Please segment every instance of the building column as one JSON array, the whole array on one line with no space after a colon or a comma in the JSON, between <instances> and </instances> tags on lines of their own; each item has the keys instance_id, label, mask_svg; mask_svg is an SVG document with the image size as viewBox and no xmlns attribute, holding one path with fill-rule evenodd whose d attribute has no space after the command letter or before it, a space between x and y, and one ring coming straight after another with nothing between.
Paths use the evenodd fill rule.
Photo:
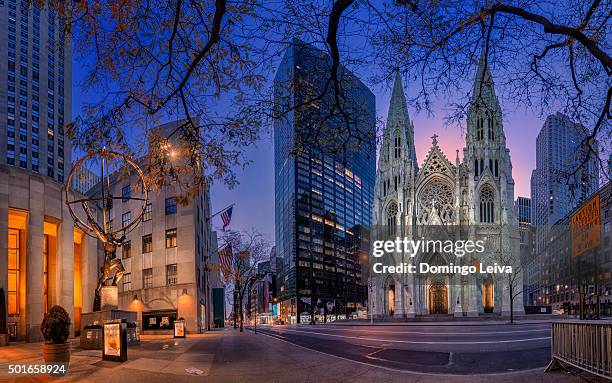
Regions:
<instances>
[{"instance_id":1,"label":"building column","mask_svg":"<svg viewBox=\"0 0 612 383\"><path fill-rule=\"evenodd\" d=\"M44 268L43 261L44 227L44 183L35 177L30 177L30 194L27 232L26 263L26 307L24 308L26 312L26 319L27 337L28 341L33 342L42 341L43 339L40 328L44 315Z\"/></svg>"},{"instance_id":2,"label":"building column","mask_svg":"<svg viewBox=\"0 0 612 383\"><path fill-rule=\"evenodd\" d=\"M4 297L5 307L0 315L4 315L5 323L8 323L8 318L6 310L8 309L8 227L8 184L9 174L4 169L0 167L0 286L4 291Z\"/></svg>"},{"instance_id":3,"label":"building column","mask_svg":"<svg viewBox=\"0 0 612 383\"><path fill-rule=\"evenodd\" d=\"M477 285L477 279L473 276L469 277L469 281L468 292L469 290L468 296L469 296L468 300L467 317L474 317L478 316L479 310L478 312Z\"/></svg>"},{"instance_id":4,"label":"building column","mask_svg":"<svg viewBox=\"0 0 612 383\"><path fill-rule=\"evenodd\" d=\"M59 279L57 297L57 303L67 311L71 319L71 322L74 324L74 241L74 227L68 212L64 211L63 220L59 225L58 230L58 245L56 257L56 268ZM77 330L73 324L71 330L72 335ZM67 210L64 204L63 210Z\"/></svg>"}]
</instances>

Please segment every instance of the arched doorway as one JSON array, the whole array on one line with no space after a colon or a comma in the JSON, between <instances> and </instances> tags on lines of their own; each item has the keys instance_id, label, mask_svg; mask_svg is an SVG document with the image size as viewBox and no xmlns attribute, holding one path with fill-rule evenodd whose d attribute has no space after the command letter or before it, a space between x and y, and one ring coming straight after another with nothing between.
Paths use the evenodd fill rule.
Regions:
<instances>
[{"instance_id":1,"label":"arched doorway","mask_svg":"<svg viewBox=\"0 0 612 383\"><path fill-rule=\"evenodd\" d=\"M388 286L386 294L386 311L387 315L392 316L393 316L395 309L395 286L393 282L391 282Z\"/></svg>"},{"instance_id":2,"label":"arched doorway","mask_svg":"<svg viewBox=\"0 0 612 383\"><path fill-rule=\"evenodd\" d=\"M482 291L482 298L483 308L485 313L493 313L494 307L494 286L492 278L489 274L484 280Z\"/></svg>"},{"instance_id":3,"label":"arched doorway","mask_svg":"<svg viewBox=\"0 0 612 383\"><path fill-rule=\"evenodd\" d=\"M429 314L448 314L448 289L446 285L440 284L433 284L429 289Z\"/></svg>"}]
</instances>

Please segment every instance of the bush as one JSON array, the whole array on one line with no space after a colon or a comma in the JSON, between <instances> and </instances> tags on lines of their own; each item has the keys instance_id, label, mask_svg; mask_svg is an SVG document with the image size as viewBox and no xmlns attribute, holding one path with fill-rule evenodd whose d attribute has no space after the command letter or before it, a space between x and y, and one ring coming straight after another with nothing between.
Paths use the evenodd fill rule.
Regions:
<instances>
[{"instance_id":1,"label":"bush","mask_svg":"<svg viewBox=\"0 0 612 383\"><path fill-rule=\"evenodd\" d=\"M41 327L41 331L46 342L48 343L61 344L66 342L69 337L71 321L68 314L64 308L56 305L51 308L45 315Z\"/></svg>"}]
</instances>

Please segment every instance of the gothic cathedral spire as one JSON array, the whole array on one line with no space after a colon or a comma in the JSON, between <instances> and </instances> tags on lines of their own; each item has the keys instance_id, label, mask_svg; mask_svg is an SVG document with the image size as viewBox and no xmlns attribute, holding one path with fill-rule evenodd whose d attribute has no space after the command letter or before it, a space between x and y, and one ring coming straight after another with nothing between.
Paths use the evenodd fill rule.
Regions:
<instances>
[{"instance_id":1,"label":"gothic cathedral spire","mask_svg":"<svg viewBox=\"0 0 612 383\"><path fill-rule=\"evenodd\" d=\"M406 98L404 92L400 75L399 70L396 70L392 93L391 96L386 125L384 133L384 139L387 139L388 146L383 146L383 155L385 150L389 150L390 157L401 157L404 153L403 160L411 160L415 173L418 168L414 139L414 128L409 116ZM385 144L383 139L383 145Z\"/></svg>"}]
</instances>

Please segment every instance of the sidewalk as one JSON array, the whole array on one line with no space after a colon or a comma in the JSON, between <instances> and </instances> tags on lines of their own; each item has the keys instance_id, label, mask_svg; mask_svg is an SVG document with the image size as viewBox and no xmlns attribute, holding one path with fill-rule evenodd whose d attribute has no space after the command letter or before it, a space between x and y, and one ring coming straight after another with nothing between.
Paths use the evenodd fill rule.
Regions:
<instances>
[{"instance_id":1,"label":"sidewalk","mask_svg":"<svg viewBox=\"0 0 612 383\"><path fill-rule=\"evenodd\" d=\"M403 382L412 383L469 382L474 383L495 381L496 383L527 382L582 382L580 378L564 372L545 374L540 370L490 375L468 376L433 375L420 374L381 368L340 358L304 348L265 335L228 330L190 336L184 339L154 339L141 341L141 345L128 349L128 361L124 363L101 361L101 351L75 349L72 355L69 375L59 379L39 375L35 379L23 376L18 379L7 374L8 363L42 363L40 343L14 345L0 349L0 381L113 382L147 383L164 382L178 383L185 382L343 382ZM201 375L190 375L185 369L189 369Z\"/></svg>"}]
</instances>

